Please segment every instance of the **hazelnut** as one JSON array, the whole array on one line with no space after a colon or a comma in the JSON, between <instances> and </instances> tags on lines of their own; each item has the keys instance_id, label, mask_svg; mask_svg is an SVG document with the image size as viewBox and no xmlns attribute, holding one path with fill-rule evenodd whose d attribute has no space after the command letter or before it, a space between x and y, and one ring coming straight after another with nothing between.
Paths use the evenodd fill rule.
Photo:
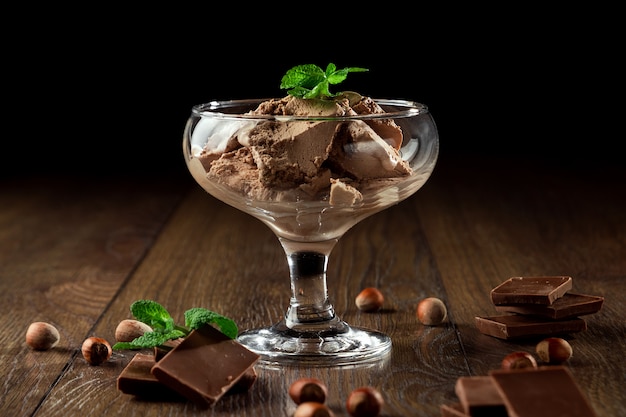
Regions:
<instances>
[{"instance_id":1,"label":"hazelnut","mask_svg":"<svg viewBox=\"0 0 626 417\"><path fill-rule=\"evenodd\" d=\"M57 329L51 324L44 322L34 322L29 325L26 334L26 342L29 347L36 350L47 350L57 345L60 339L60 335Z\"/></svg>"},{"instance_id":2,"label":"hazelnut","mask_svg":"<svg viewBox=\"0 0 626 417\"><path fill-rule=\"evenodd\" d=\"M306 402L311 402L324 403L328 394L327 387L321 380L314 378L301 378L292 383L289 389L289 395L296 404L300 404Z\"/></svg>"},{"instance_id":3,"label":"hazelnut","mask_svg":"<svg viewBox=\"0 0 626 417\"><path fill-rule=\"evenodd\" d=\"M86 361L91 365L99 365L105 362L111 357L112 353L112 349L109 343L105 339L97 337L88 337L83 343L81 348L82 354Z\"/></svg>"},{"instance_id":4,"label":"hazelnut","mask_svg":"<svg viewBox=\"0 0 626 417\"><path fill-rule=\"evenodd\" d=\"M294 413L293 417L334 417L333 413L326 405L316 402L304 402L299 404Z\"/></svg>"},{"instance_id":5,"label":"hazelnut","mask_svg":"<svg viewBox=\"0 0 626 417\"><path fill-rule=\"evenodd\" d=\"M130 342L147 332L151 332L152 328L148 325L140 321L131 319L125 319L120 322L117 327L115 331L115 338L117 342Z\"/></svg>"},{"instance_id":6,"label":"hazelnut","mask_svg":"<svg viewBox=\"0 0 626 417\"><path fill-rule=\"evenodd\" d=\"M379 310L382 306L384 301L384 297L382 293L377 288L371 287L366 287L356 296L355 303L358 309L367 312L373 312Z\"/></svg>"},{"instance_id":7,"label":"hazelnut","mask_svg":"<svg viewBox=\"0 0 626 417\"><path fill-rule=\"evenodd\" d=\"M570 344L564 339L556 337L549 337L539 342L536 346L536 352L542 361L549 363L556 364L567 361L573 355L573 350Z\"/></svg>"},{"instance_id":8,"label":"hazelnut","mask_svg":"<svg viewBox=\"0 0 626 417\"><path fill-rule=\"evenodd\" d=\"M421 300L418 304L416 314L419 321L424 325L433 326L440 324L447 318L447 309L443 301L435 297L428 297Z\"/></svg>"},{"instance_id":9,"label":"hazelnut","mask_svg":"<svg viewBox=\"0 0 626 417\"><path fill-rule=\"evenodd\" d=\"M374 388L365 386L358 388L352 391L346 402L346 408L351 417L375 417L379 415L384 404L384 400L380 392Z\"/></svg>"},{"instance_id":10,"label":"hazelnut","mask_svg":"<svg viewBox=\"0 0 626 417\"><path fill-rule=\"evenodd\" d=\"M512 369L533 368L537 368L537 364L535 359L530 353L523 351L517 351L511 353L504 357L501 363L501 368L507 370Z\"/></svg>"}]
</instances>

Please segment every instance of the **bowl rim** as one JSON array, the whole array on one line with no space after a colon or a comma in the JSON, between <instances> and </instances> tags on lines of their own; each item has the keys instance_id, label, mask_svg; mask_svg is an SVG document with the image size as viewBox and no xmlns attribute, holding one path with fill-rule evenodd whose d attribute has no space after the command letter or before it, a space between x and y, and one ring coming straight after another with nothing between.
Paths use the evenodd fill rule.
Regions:
<instances>
[{"instance_id":1,"label":"bowl rim","mask_svg":"<svg viewBox=\"0 0 626 417\"><path fill-rule=\"evenodd\" d=\"M389 119L413 117L417 115L429 113L428 107L424 104L414 101L402 99L372 99L379 105L383 107L388 106L398 107L399 109L389 111L385 108L385 113L351 115L337 116L311 116L289 115L255 115L243 113L229 113L225 110L246 106L253 108L265 101L274 100L279 98L262 98L254 99L216 100L192 106L192 115L203 118L219 119L226 120L265 120L281 122L292 121L342 121L365 120Z\"/></svg>"}]
</instances>

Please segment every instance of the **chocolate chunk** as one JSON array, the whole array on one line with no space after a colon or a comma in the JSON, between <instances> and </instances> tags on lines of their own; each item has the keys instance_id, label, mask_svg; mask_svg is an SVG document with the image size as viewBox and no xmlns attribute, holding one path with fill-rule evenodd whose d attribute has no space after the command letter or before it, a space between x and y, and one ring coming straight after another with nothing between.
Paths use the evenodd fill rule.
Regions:
<instances>
[{"instance_id":1,"label":"chocolate chunk","mask_svg":"<svg viewBox=\"0 0 626 417\"><path fill-rule=\"evenodd\" d=\"M163 357L184 340L184 338L180 338L176 339L167 341L160 346L154 347L154 358L156 362L160 361Z\"/></svg>"},{"instance_id":2,"label":"chocolate chunk","mask_svg":"<svg viewBox=\"0 0 626 417\"><path fill-rule=\"evenodd\" d=\"M228 390L227 395L238 393L242 393L247 391L253 386L256 381L257 377L257 373L254 367L250 367L232 387Z\"/></svg>"},{"instance_id":3,"label":"chocolate chunk","mask_svg":"<svg viewBox=\"0 0 626 417\"><path fill-rule=\"evenodd\" d=\"M465 414L475 417L485 416L496 417L500 416L507 417L507 412L499 392L489 376L474 376L472 377L461 377L457 379L455 386L455 392L460 401Z\"/></svg>"},{"instance_id":4,"label":"chocolate chunk","mask_svg":"<svg viewBox=\"0 0 626 417\"><path fill-rule=\"evenodd\" d=\"M521 315L504 315L502 316L480 317L475 317L475 323L478 329L481 333L503 339L507 339L520 338L534 336L542 336L564 334L578 332L586 330L586 322L580 318L575 318L560 320L552 320L529 316Z\"/></svg>"},{"instance_id":5,"label":"chocolate chunk","mask_svg":"<svg viewBox=\"0 0 626 417\"><path fill-rule=\"evenodd\" d=\"M589 402L577 384L568 368L561 366L548 366L535 369L528 368L509 370L493 370L489 373L506 406L509 417L552 417L557 416L580 417L597 417Z\"/></svg>"},{"instance_id":6,"label":"chocolate chunk","mask_svg":"<svg viewBox=\"0 0 626 417\"><path fill-rule=\"evenodd\" d=\"M177 346L152 367L151 372L160 382L178 392L198 405L204 407L212 406L232 387L238 382L258 360L260 356L222 333L209 324L199 329L194 330Z\"/></svg>"},{"instance_id":7,"label":"chocolate chunk","mask_svg":"<svg viewBox=\"0 0 626 417\"><path fill-rule=\"evenodd\" d=\"M543 277L513 277L504 282L491 290L491 299L494 305L511 304L531 304L550 305L557 299L561 297L572 288L572 278L568 276L547 276Z\"/></svg>"},{"instance_id":8,"label":"chocolate chunk","mask_svg":"<svg viewBox=\"0 0 626 417\"><path fill-rule=\"evenodd\" d=\"M153 355L137 353L131 360L118 377L117 382L117 389L124 393L137 396L145 399L164 400L187 400L182 395L163 384L151 373L151 369L159 358ZM255 382L257 377L256 370L251 366L242 377L228 390L227 395L245 392L250 389Z\"/></svg>"},{"instance_id":9,"label":"chocolate chunk","mask_svg":"<svg viewBox=\"0 0 626 417\"><path fill-rule=\"evenodd\" d=\"M557 299L549 306L534 304L516 304L496 305L496 310L500 312L509 312L528 315L535 315L542 316L557 320L591 314L598 312L603 305L604 297L598 296L568 293Z\"/></svg>"},{"instance_id":10,"label":"chocolate chunk","mask_svg":"<svg viewBox=\"0 0 626 417\"><path fill-rule=\"evenodd\" d=\"M117 379L117 389L124 393L149 399L170 400L185 400L185 398L175 391L160 383L151 373L151 369L155 363L155 359L153 355L137 353L119 375Z\"/></svg>"},{"instance_id":11,"label":"chocolate chunk","mask_svg":"<svg viewBox=\"0 0 626 417\"><path fill-rule=\"evenodd\" d=\"M462 404L458 403L453 403L451 404L444 404L440 405L441 417L469 417L469 414L465 414Z\"/></svg>"}]
</instances>

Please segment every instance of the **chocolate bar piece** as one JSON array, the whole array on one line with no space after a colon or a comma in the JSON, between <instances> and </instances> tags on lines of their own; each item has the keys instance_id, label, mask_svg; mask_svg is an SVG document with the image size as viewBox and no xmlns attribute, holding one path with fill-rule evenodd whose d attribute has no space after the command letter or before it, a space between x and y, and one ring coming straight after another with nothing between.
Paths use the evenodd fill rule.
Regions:
<instances>
[{"instance_id":1,"label":"chocolate bar piece","mask_svg":"<svg viewBox=\"0 0 626 417\"><path fill-rule=\"evenodd\" d=\"M177 338L179 339L169 340L159 346L154 347L154 355L155 361L159 361L168 353L175 347L181 343L185 338Z\"/></svg>"},{"instance_id":2,"label":"chocolate bar piece","mask_svg":"<svg viewBox=\"0 0 626 417\"><path fill-rule=\"evenodd\" d=\"M493 370L489 373L504 402L510 417L552 417L557 416L580 417L597 417L588 400L577 384L568 368L563 366L546 366L534 369L528 368L509 370Z\"/></svg>"},{"instance_id":3,"label":"chocolate bar piece","mask_svg":"<svg viewBox=\"0 0 626 417\"><path fill-rule=\"evenodd\" d=\"M494 305L513 304L531 304L550 305L557 299L561 297L572 288L572 278L568 276L546 276L544 277L512 277L491 290L491 299Z\"/></svg>"},{"instance_id":4,"label":"chocolate bar piece","mask_svg":"<svg viewBox=\"0 0 626 417\"><path fill-rule=\"evenodd\" d=\"M161 400L175 400L179 401L186 400L182 395L163 384L151 373L151 369L159 358L153 355L137 353L119 375L117 381L117 389L124 393L148 399ZM250 367L242 377L228 390L227 395L245 392L249 390L255 382L257 378L257 374L254 367Z\"/></svg>"},{"instance_id":5,"label":"chocolate bar piece","mask_svg":"<svg viewBox=\"0 0 626 417\"><path fill-rule=\"evenodd\" d=\"M186 400L181 395L159 382L151 373L151 369L155 363L155 357L152 355L137 353L119 375L117 379L117 386L118 390L124 393L150 399L151 398L163 400L165 399L176 400Z\"/></svg>"},{"instance_id":6,"label":"chocolate bar piece","mask_svg":"<svg viewBox=\"0 0 626 417\"><path fill-rule=\"evenodd\" d=\"M584 319L578 317L564 320L552 320L522 315L501 315L503 316L479 317L475 317L475 324L479 331L484 334L502 339L510 339L534 336L540 336L555 335L579 332L588 329Z\"/></svg>"},{"instance_id":7,"label":"chocolate bar piece","mask_svg":"<svg viewBox=\"0 0 626 417\"><path fill-rule=\"evenodd\" d=\"M591 314L598 312L602 306L604 298L600 296L596 296L570 293L566 293L561 297L555 300L551 305L525 304L516 304L496 305L495 309L500 312L509 312L528 315L535 315L542 316L557 320Z\"/></svg>"},{"instance_id":8,"label":"chocolate bar piece","mask_svg":"<svg viewBox=\"0 0 626 417\"><path fill-rule=\"evenodd\" d=\"M464 413L473 417L487 416L494 417L502 416L507 417L507 412L499 392L489 376L473 376L471 377L461 377L457 379L455 386L455 392L461 403Z\"/></svg>"},{"instance_id":9,"label":"chocolate bar piece","mask_svg":"<svg viewBox=\"0 0 626 417\"><path fill-rule=\"evenodd\" d=\"M245 347L235 340L228 337L210 325L194 330L178 345L152 367L151 372L160 382L181 394L201 407L209 407L213 405L259 360L260 356Z\"/></svg>"},{"instance_id":10,"label":"chocolate bar piece","mask_svg":"<svg viewBox=\"0 0 626 417\"><path fill-rule=\"evenodd\" d=\"M236 383L228 390L227 395L246 392L253 386L256 381L258 375L254 367L252 366L246 370L246 371Z\"/></svg>"},{"instance_id":11,"label":"chocolate bar piece","mask_svg":"<svg viewBox=\"0 0 626 417\"><path fill-rule=\"evenodd\" d=\"M440 404L441 417L470 417L470 415L465 413L462 404L458 403L454 403L450 404Z\"/></svg>"}]
</instances>

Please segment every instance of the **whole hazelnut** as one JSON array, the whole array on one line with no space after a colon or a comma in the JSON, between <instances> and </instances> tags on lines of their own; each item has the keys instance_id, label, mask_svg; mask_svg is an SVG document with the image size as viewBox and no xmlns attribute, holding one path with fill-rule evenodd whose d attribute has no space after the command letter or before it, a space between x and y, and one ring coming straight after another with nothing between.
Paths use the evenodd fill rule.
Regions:
<instances>
[{"instance_id":1,"label":"whole hazelnut","mask_svg":"<svg viewBox=\"0 0 626 417\"><path fill-rule=\"evenodd\" d=\"M547 363L558 364L566 361L573 355L573 350L570 344L564 339L556 337L549 337L539 342L536 346L536 352L542 361Z\"/></svg>"},{"instance_id":2,"label":"whole hazelnut","mask_svg":"<svg viewBox=\"0 0 626 417\"><path fill-rule=\"evenodd\" d=\"M35 350L47 350L57 345L60 339L60 335L57 329L51 324L44 322L34 322L29 325L26 334L26 342L28 346Z\"/></svg>"},{"instance_id":3,"label":"whole hazelnut","mask_svg":"<svg viewBox=\"0 0 626 417\"><path fill-rule=\"evenodd\" d=\"M301 378L292 383L289 389L289 395L296 404L300 404L306 402L311 402L324 403L328 394L327 386L320 380L316 378Z\"/></svg>"},{"instance_id":4,"label":"whole hazelnut","mask_svg":"<svg viewBox=\"0 0 626 417\"><path fill-rule=\"evenodd\" d=\"M112 353L112 349L109 343L105 339L97 337L88 337L83 343L81 349L82 354L86 361L91 365L99 365L105 362L111 357Z\"/></svg>"},{"instance_id":5,"label":"whole hazelnut","mask_svg":"<svg viewBox=\"0 0 626 417\"><path fill-rule=\"evenodd\" d=\"M428 297L421 300L418 304L416 311L417 318L422 324L430 326L435 326L442 323L447 317L447 309L443 301L435 297Z\"/></svg>"},{"instance_id":6,"label":"whole hazelnut","mask_svg":"<svg viewBox=\"0 0 626 417\"><path fill-rule=\"evenodd\" d=\"M346 402L346 408L351 417L375 417L379 415L384 404L384 400L380 392L376 389L372 387L367 386L358 388L352 391Z\"/></svg>"},{"instance_id":7,"label":"whole hazelnut","mask_svg":"<svg viewBox=\"0 0 626 417\"><path fill-rule=\"evenodd\" d=\"M380 290L376 288L372 287L366 287L356 296L355 303L358 309L367 312L373 312L379 310L382 306L384 301L384 297Z\"/></svg>"},{"instance_id":8,"label":"whole hazelnut","mask_svg":"<svg viewBox=\"0 0 626 417\"><path fill-rule=\"evenodd\" d=\"M293 417L334 417L333 413L326 405L316 402L304 402L299 404L294 413Z\"/></svg>"},{"instance_id":9,"label":"whole hazelnut","mask_svg":"<svg viewBox=\"0 0 626 417\"><path fill-rule=\"evenodd\" d=\"M120 322L117 327L115 331L115 338L117 342L130 342L147 332L151 332L152 328L148 325L140 321L132 319L125 319Z\"/></svg>"},{"instance_id":10,"label":"whole hazelnut","mask_svg":"<svg viewBox=\"0 0 626 417\"><path fill-rule=\"evenodd\" d=\"M530 353L523 351L517 351L511 353L504 357L501 363L501 368L507 370L512 369L533 368L537 368L537 363L534 357Z\"/></svg>"}]
</instances>

